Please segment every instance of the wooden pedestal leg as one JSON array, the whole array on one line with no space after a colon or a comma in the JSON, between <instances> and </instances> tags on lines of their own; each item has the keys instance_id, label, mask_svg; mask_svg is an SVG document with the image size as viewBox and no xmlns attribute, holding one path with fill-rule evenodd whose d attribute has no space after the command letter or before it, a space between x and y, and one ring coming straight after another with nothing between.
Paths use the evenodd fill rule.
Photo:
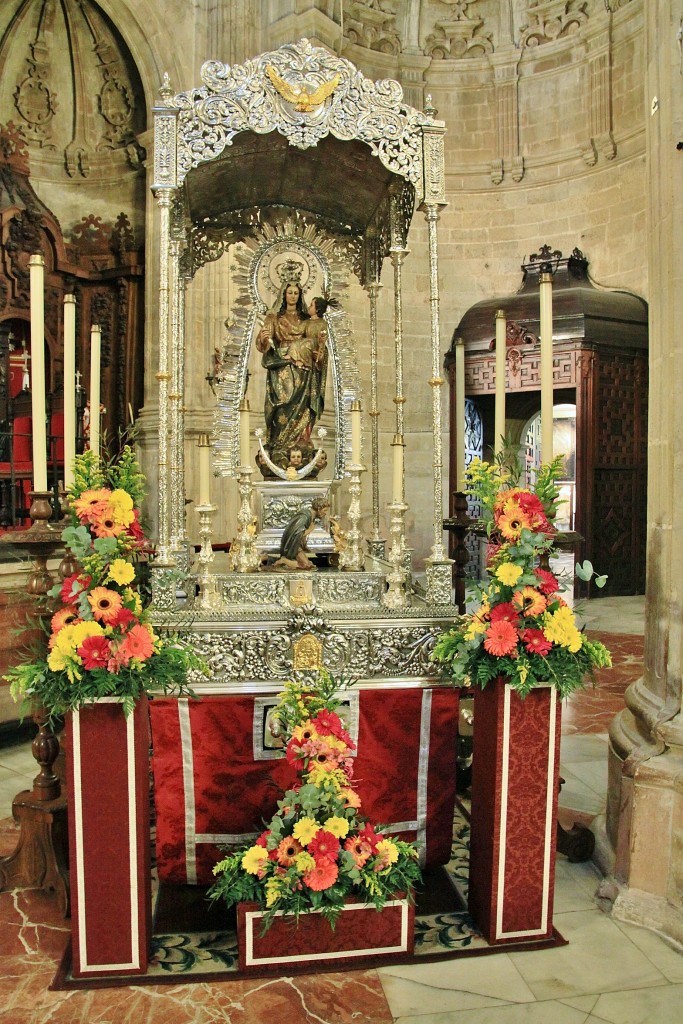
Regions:
<instances>
[{"instance_id":1,"label":"wooden pedestal leg","mask_svg":"<svg viewBox=\"0 0 683 1024\"><path fill-rule=\"evenodd\" d=\"M23 887L34 887L55 892L64 916L69 914L68 841L67 830L66 797L60 794L60 782L52 767L59 752L59 741L46 724L45 715L39 712L34 717L40 727L32 745L32 752L41 769L34 780L32 789L19 792L12 803L13 816L21 828L19 841L14 853L0 860L0 891Z\"/></svg>"}]
</instances>

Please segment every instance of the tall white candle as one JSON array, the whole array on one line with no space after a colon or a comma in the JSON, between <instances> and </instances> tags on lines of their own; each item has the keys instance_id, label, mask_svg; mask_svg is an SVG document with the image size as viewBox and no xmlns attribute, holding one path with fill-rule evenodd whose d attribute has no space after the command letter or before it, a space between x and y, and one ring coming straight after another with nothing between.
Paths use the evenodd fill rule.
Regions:
<instances>
[{"instance_id":1,"label":"tall white candle","mask_svg":"<svg viewBox=\"0 0 683 1024\"><path fill-rule=\"evenodd\" d=\"M392 444L393 452L393 503L403 503L404 497L403 481L404 471L404 447L403 436L400 434L395 434Z\"/></svg>"},{"instance_id":2,"label":"tall white candle","mask_svg":"<svg viewBox=\"0 0 683 1024\"><path fill-rule=\"evenodd\" d=\"M357 465L361 465L361 404L360 400L354 400L351 404L350 414L351 418L351 456L352 464Z\"/></svg>"},{"instance_id":3,"label":"tall white candle","mask_svg":"<svg viewBox=\"0 0 683 1024\"><path fill-rule=\"evenodd\" d=\"M245 468L250 466L250 408L248 400L245 397L240 406L239 413L240 435L240 465Z\"/></svg>"},{"instance_id":4,"label":"tall white candle","mask_svg":"<svg viewBox=\"0 0 683 1024\"><path fill-rule=\"evenodd\" d=\"M101 402L100 393L101 385L100 381L101 363L101 330L99 325L93 324L91 330L90 402L90 449L98 455L100 454L100 406Z\"/></svg>"},{"instance_id":5,"label":"tall white candle","mask_svg":"<svg viewBox=\"0 0 683 1024\"><path fill-rule=\"evenodd\" d=\"M503 451L506 431L506 338L507 322L505 312L497 309L495 316L496 320L495 365L495 382L494 453L497 455Z\"/></svg>"},{"instance_id":6,"label":"tall white candle","mask_svg":"<svg viewBox=\"0 0 683 1024\"><path fill-rule=\"evenodd\" d=\"M553 455L553 324L552 301L552 273L542 272L540 276L540 373L541 395L541 462L545 464L552 461Z\"/></svg>"},{"instance_id":7,"label":"tall white candle","mask_svg":"<svg viewBox=\"0 0 683 1024\"><path fill-rule=\"evenodd\" d=\"M64 298L64 483L66 490L73 484L74 476L74 462L76 451L76 412L75 393L76 381L75 342L75 323L76 301L74 294L66 294Z\"/></svg>"},{"instance_id":8,"label":"tall white candle","mask_svg":"<svg viewBox=\"0 0 683 1024\"><path fill-rule=\"evenodd\" d=\"M455 420L456 442L456 490L462 490L464 485L466 447L465 426L465 346L462 338L457 338L455 352Z\"/></svg>"},{"instance_id":9,"label":"tall white candle","mask_svg":"<svg viewBox=\"0 0 683 1024\"><path fill-rule=\"evenodd\" d=\"M30 291L31 361L32 432L33 489L37 492L47 492L47 447L46 424L45 381L44 297L44 260L42 254L33 254L29 259Z\"/></svg>"},{"instance_id":10,"label":"tall white candle","mask_svg":"<svg viewBox=\"0 0 683 1024\"><path fill-rule=\"evenodd\" d=\"M210 474L211 468L210 464L211 452L208 434L200 434L198 438L199 464L199 505L210 505L211 492L210 489Z\"/></svg>"}]
</instances>

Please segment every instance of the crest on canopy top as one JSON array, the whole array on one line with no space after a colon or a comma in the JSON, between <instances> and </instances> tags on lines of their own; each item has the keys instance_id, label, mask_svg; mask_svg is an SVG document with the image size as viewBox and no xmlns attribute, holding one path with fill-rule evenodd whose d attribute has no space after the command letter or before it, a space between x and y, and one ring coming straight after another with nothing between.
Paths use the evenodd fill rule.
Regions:
<instances>
[{"instance_id":1,"label":"crest on canopy top","mask_svg":"<svg viewBox=\"0 0 683 1024\"><path fill-rule=\"evenodd\" d=\"M202 86L173 96L168 85L162 90L163 105L156 112L177 114L177 182L167 180L174 175L168 165L155 175L158 186L181 184L190 169L219 156L239 132L251 131L260 134L277 131L299 150L315 146L329 134L342 141L359 140L365 143L388 170L413 183L420 201L424 190L423 129L439 131L444 124L404 103L401 85L393 80L370 81L349 61L303 39L235 66L216 61L206 62L201 69Z\"/></svg>"}]
</instances>

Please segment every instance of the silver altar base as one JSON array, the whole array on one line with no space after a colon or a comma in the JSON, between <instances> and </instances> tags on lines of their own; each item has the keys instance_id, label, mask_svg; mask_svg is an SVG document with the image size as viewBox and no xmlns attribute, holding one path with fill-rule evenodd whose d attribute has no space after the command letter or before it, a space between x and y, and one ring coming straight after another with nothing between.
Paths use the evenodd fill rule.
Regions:
<instances>
[{"instance_id":1,"label":"silver altar base","mask_svg":"<svg viewBox=\"0 0 683 1024\"><path fill-rule=\"evenodd\" d=\"M259 524L259 532L255 542L257 550L262 553L275 553L279 551L282 534L289 520L316 497L325 497L333 505L334 492L338 486L337 482L276 481L255 482L252 489L257 497L257 513ZM317 522L307 539L308 552L313 554L322 553L327 554L335 551L335 545L327 523Z\"/></svg>"}]
</instances>

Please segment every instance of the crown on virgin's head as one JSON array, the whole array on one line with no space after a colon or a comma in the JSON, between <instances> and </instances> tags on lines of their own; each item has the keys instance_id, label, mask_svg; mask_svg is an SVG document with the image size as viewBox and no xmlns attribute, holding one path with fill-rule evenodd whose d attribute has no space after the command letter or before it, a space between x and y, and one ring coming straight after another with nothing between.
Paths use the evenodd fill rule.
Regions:
<instances>
[{"instance_id":1,"label":"crown on virgin's head","mask_svg":"<svg viewBox=\"0 0 683 1024\"><path fill-rule=\"evenodd\" d=\"M293 283L300 285L302 276L304 269L304 263L300 261L290 259L283 262L277 269L278 276L282 285L287 285Z\"/></svg>"}]
</instances>

